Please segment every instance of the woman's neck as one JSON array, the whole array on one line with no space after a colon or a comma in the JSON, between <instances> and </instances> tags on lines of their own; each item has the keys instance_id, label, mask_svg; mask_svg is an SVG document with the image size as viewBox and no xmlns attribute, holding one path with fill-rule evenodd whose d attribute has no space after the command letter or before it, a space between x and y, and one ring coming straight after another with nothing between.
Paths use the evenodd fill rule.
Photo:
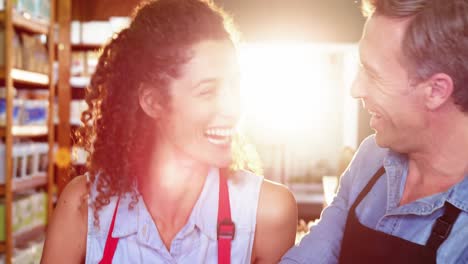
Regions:
<instances>
[{"instance_id":1,"label":"woman's neck","mask_svg":"<svg viewBox=\"0 0 468 264\"><path fill-rule=\"evenodd\" d=\"M174 151L162 151L160 150L153 155L150 161L150 166L146 175L140 177L138 181L138 187L147 207L153 218L156 222L161 221L165 223L185 223L189 216L203 188L205 180L209 172L210 168L207 164L203 164Z\"/></svg>"}]
</instances>

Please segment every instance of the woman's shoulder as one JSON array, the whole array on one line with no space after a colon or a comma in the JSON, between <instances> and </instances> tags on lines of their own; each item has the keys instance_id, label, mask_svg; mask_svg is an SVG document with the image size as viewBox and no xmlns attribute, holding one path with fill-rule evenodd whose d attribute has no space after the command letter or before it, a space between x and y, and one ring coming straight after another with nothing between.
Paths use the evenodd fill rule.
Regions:
<instances>
[{"instance_id":1,"label":"woman's shoulder","mask_svg":"<svg viewBox=\"0 0 468 264\"><path fill-rule=\"evenodd\" d=\"M257 217L257 222L272 222L269 224L273 224L277 223L279 227L285 222L287 222L291 219L296 217L297 213L297 206L296 201L293 195L289 189L285 186L281 184L277 183L265 179L263 180L259 199L259 205ZM296 221L297 219L293 220Z\"/></svg>"},{"instance_id":2,"label":"woman's shoulder","mask_svg":"<svg viewBox=\"0 0 468 264\"><path fill-rule=\"evenodd\" d=\"M259 201L256 219L256 225L253 260L268 263L277 263L281 257L294 243L296 233L297 217L297 205L294 197L286 186L267 180L263 180Z\"/></svg>"},{"instance_id":3,"label":"woman's shoulder","mask_svg":"<svg viewBox=\"0 0 468 264\"><path fill-rule=\"evenodd\" d=\"M86 215L87 211L87 205L88 195L87 184L88 180L85 174L74 178L66 185L63 191L60 195L60 197L57 203L57 206L63 206L67 210L74 211L78 210L80 214Z\"/></svg>"},{"instance_id":4,"label":"woman's shoulder","mask_svg":"<svg viewBox=\"0 0 468 264\"><path fill-rule=\"evenodd\" d=\"M47 236L43 256L43 261L49 263L53 260L57 263L62 263L67 259L84 259L86 245L87 229L87 181L85 176L79 176L69 182L59 197L56 208L54 209L53 216L47 230Z\"/></svg>"}]
</instances>

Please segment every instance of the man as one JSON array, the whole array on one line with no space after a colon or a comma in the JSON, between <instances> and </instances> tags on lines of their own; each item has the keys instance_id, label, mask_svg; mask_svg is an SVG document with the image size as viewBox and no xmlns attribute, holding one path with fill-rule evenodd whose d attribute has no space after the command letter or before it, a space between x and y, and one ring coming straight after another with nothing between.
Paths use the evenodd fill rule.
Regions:
<instances>
[{"instance_id":1,"label":"man","mask_svg":"<svg viewBox=\"0 0 468 264\"><path fill-rule=\"evenodd\" d=\"M342 178L338 193L331 205L325 209L319 222L301 242L284 256L280 263L468 263L468 0L368 0L363 2L368 11L368 18L360 45L361 67L352 89L353 97L360 98L371 115L370 125L377 133L365 140Z\"/></svg>"}]
</instances>

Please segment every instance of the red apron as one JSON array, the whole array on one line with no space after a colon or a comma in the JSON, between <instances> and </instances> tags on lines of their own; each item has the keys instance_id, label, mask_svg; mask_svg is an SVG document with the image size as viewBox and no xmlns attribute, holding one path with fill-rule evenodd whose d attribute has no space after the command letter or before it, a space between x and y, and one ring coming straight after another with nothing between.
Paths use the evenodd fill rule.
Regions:
<instances>
[{"instance_id":1,"label":"red apron","mask_svg":"<svg viewBox=\"0 0 468 264\"><path fill-rule=\"evenodd\" d=\"M231 218L230 204L226 173L220 169L219 191L218 214L217 239L218 239L218 264L230 264L231 242L234 238L235 234L235 225ZM119 239L112 237L117 210L120 199L119 197L114 211L112 220L107 237L102 260L98 263L103 264L111 264Z\"/></svg>"}]
</instances>

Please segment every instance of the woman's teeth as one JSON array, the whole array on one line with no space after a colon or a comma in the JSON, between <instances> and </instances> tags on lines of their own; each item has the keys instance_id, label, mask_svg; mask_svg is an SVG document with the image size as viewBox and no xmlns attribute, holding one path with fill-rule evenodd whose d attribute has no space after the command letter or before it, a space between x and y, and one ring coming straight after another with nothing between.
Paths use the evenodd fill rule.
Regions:
<instances>
[{"instance_id":1,"label":"woman's teeth","mask_svg":"<svg viewBox=\"0 0 468 264\"><path fill-rule=\"evenodd\" d=\"M231 129L223 129L218 128L214 129L208 129L205 133L206 136L209 142L216 145L225 145L229 143L230 143L232 135L233 135L233 130Z\"/></svg>"},{"instance_id":2,"label":"woman's teeth","mask_svg":"<svg viewBox=\"0 0 468 264\"><path fill-rule=\"evenodd\" d=\"M211 136L215 136L224 137L231 136L233 134L233 130L231 129L208 129L205 133L206 135Z\"/></svg>"}]
</instances>

